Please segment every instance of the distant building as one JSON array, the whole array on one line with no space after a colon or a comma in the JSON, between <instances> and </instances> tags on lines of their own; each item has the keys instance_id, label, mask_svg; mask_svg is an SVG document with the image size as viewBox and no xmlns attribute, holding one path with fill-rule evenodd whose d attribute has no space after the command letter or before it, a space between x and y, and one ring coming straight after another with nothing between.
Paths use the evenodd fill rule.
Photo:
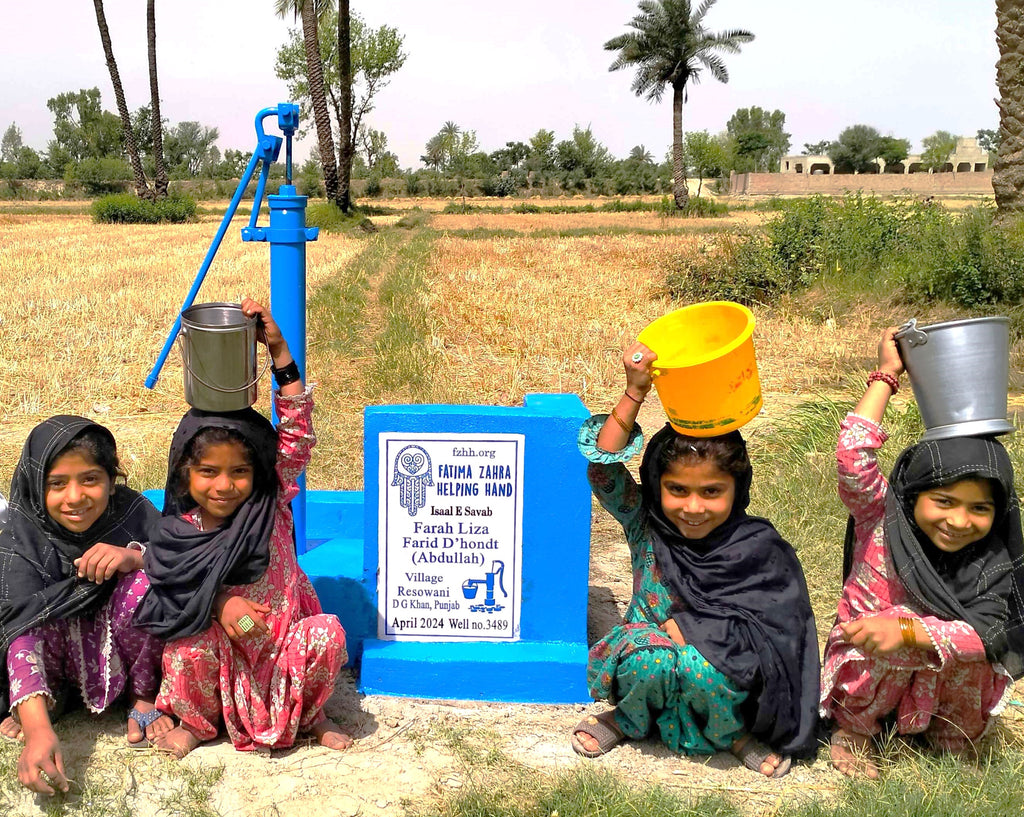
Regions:
<instances>
[{"instance_id":1,"label":"distant building","mask_svg":"<svg viewBox=\"0 0 1024 817\"><path fill-rule=\"evenodd\" d=\"M976 137L959 137L955 149L948 162L934 172L950 172L957 173L982 172L989 169L989 154L979 147ZM820 175L835 175L833 161L826 155L794 154L783 156L780 162L780 173ZM931 172L924 168L920 155L910 155L902 162L887 165L880 157L875 162L877 169L867 173L906 174Z\"/></svg>"}]
</instances>

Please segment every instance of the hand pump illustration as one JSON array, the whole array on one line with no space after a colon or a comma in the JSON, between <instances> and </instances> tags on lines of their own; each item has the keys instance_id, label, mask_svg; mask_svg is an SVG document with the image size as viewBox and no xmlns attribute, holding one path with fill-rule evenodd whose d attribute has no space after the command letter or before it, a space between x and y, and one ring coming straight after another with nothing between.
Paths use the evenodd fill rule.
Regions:
<instances>
[{"instance_id":1,"label":"hand pump illustration","mask_svg":"<svg viewBox=\"0 0 1024 817\"><path fill-rule=\"evenodd\" d=\"M292 181L292 137L299 124L299 107L291 103L261 110L255 117L257 144L203 262L145 385L152 390L175 340L181 336L186 398L196 408L225 411L250 405L256 400L255 354L250 362L237 352L236 338L247 333L245 343L255 344L255 322L242 316L236 304L207 304L192 306L240 201L258 165L262 162L248 226L241 229L241 240L270 243L270 307L304 380L306 369L306 282L305 243L317 239L319 228L305 226L306 196L298 195ZM285 180L277 195L268 195L269 227L256 226L272 162L277 160L282 144L286 145ZM298 553L304 552L306 540L305 509L305 474L299 477L300 493L292 502ZM249 369L242 384L217 385L216 374L228 370L236 377L239 369ZM277 125L285 137L264 134L263 120L276 115ZM206 363L200 360L199 351L206 351ZM201 404L210 399L211 405Z\"/></svg>"},{"instance_id":2,"label":"hand pump illustration","mask_svg":"<svg viewBox=\"0 0 1024 817\"><path fill-rule=\"evenodd\" d=\"M487 572L483 579L468 579L463 582L462 588L464 597L468 600L475 600L481 584L486 587L485 597L483 603L470 605L469 610L473 612L480 612L493 613L503 610L504 606L496 602L494 593L496 580L504 598L508 596L503 584L504 562L500 560L492 560L492 572Z\"/></svg>"}]
</instances>

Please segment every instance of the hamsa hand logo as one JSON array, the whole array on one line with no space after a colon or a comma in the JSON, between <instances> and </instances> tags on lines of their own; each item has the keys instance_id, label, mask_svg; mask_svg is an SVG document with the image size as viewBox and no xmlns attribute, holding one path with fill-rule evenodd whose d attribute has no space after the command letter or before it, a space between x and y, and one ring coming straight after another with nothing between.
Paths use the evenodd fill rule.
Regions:
<instances>
[{"instance_id":1,"label":"hamsa hand logo","mask_svg":"<svg viewBox=\"0 0 1024 817\"><path fill-rule=\"evenodd\" d=\"M394 460L394 470L391 485L399 487L399 502L402 507L406 508L410 516L414 516L426 504L426 488L433 485L431 474L431 462L429 454L419 445L408 445L399 451Z\"/></svg>"}]
</instances>

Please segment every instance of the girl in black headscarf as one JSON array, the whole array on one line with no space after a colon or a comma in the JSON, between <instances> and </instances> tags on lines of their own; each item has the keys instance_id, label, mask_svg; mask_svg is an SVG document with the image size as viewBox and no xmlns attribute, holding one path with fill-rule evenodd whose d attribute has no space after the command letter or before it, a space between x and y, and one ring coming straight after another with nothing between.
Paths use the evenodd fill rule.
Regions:
<instances>
[{"instance_id":1,"label":"girl in black headscarf","mask_svg":"<svg viewBox=\"0 0 1024 817\"><path fill-rule=\"evenodd\" d=\"M308 463L315 437L312 423L313 395L304 385L287 344L269 310L247 298L240 304L244 313L257 318L259 330L271 356L278 387L274 401L280 420L277 430L252 408L223 414L192 409L181 420L171 443L163 518L155 529L144 563L152 583L135 616L137 625L167 641L158 705L178 717L180 724L157 741L157 746L180 757L217 736L222 724L237 750L291 747L300 731L310 735L325 747L342 750L353 740L324 715L324 707L346 658L345 633L336 616L324 613L310 581L297 562L290 502L298 492L297 478Z\"/></svg>"},{"instance_id":2,"label":"girl in black headscarf","mask_svg":"<svg viewBox=\"0 0 1024 817\"><path fill-rule=\"evenodd\" d=\"M592 417L580 432L580 450L590 461L588 476L598 501L622 524L630 547L634 576L633 597L624 620L592 648L587 672L591 695L616 705L612 711L583 719L574 729L571 742L578 753L596 757L626 738L644 738L654 729L668 747L685 755L730 751L748 767L772 778L787 773L793 757L807 757L815 752L819 666L816 632L803 572L792 548L767 520L746 515L752 471L740 432L706 438L682 436L667 424L649 443L640 468L640 487L622 464L640 449L643 437L634 420L651 384L652 351L638 342L625 352L626 390L611 414Z\"/></svg>"},{"instance_id":3,"label":"girl in black headscarf","mask_svg":"<svg viewBox=\"0 0 1024 817\"><path fill-rule=\"evenodd\" d=\"M67 790L59 742L51 724L51 715L62 705L67 688L74 685L91 712L102 712L127 689L130 697L129 742L137 747L174 726L153 704L158 685L162 642L130 626L131 616L148 583L142 568L142 549L159 515L148 500L115 480L123 478L112 434L106 428L79 416L54 416L35 427L27 439L13 477L8 521L0 532L0 649L5 660L0 667L0 706L13 712L0 726L3 736L24 738L25 746L19 761L19 781L35 792L54 794L54 787Z\"/></svg>"},{"instance_id":4,"label":"girl in black headscarf","mask_svg":"<svg viewBox=\"0 0 1024 817\"><path fill-rule=\"evenodd\" d=\"M843 422L838 442L839 492L851 515L844 557L844 585L836 622L826 644L820 713L834 721L831 750L832 763L846 775L878 777L878 769L869 756L873 737L881 731L881 719L893 716L899 734L921 734L938 750L962 751L981 736L1011 690L1012 680L1024 674L1024 627L1021 605L1024 582L1024 544L1011 463L1003 446L993 438L962 437L918 443L901 453L887 482L877 467L876 452L888 438L879 424L903 368L894 336L895 328L889 328L879 344L879 368L870 375L865 395Z\"/></svg>"}]
</instances>

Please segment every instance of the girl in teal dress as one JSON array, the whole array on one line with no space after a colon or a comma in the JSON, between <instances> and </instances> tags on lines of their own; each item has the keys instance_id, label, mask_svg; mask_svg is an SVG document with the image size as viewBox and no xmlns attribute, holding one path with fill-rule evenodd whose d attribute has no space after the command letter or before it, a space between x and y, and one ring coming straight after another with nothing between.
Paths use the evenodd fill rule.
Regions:
<instances>
[{"instance_id":1,"label":"girl in teal dress","mask_svg":"<svg viewBox=\"0 0 1024 817\"><path fill-rule=\"evenodd\" d=\"M580 430L580 449L590 462L588 477L598 502L622 524L630 550L634 580L632 600L623 621L591 648L587 679L593 698L614 704L613 710L583 719L572 732L572 746L579 753L591 758L607 752L625 738L642 739L654 731L671 750L690 756L730 750L746 767L772 778L788 773L792 758L810 756L816 750L819 661L817 637L804 576L793 549L766 520L746 515L752 471L742 436L736 431L717 437L702 438L683 436L667 425L650 441L642 461L639 486L623 464L643 447L642 433L634 420L651 386L652 351L638 342L625 351L626 389L611 414L591 417Z\"/></svg>"}]
</instances>

